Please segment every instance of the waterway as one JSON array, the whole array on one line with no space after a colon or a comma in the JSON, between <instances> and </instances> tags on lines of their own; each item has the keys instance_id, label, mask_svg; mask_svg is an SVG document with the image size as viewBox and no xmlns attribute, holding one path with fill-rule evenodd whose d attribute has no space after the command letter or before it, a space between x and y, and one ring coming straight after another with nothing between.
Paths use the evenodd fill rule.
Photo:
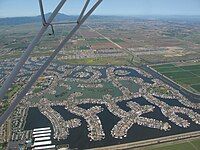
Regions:
<instances>
[{"instance_id":1,"label":"waterway","mask_svg":"<svg viewBox=\"0 0 200 150\"><path fill-rule=\"evenodd\" d=\"M99 105L104 108L104 111L99 114L98 115L102 123L103 127L106 137L104 140L96 142L91 142L88 137L87 125L84 119L73 114L67 111L64 106L57 106L51 107L60 113L65 120L74 119L72 118L77 118L81 119L82 123L80 127L69 130L70 134L67 140L63 140L59 141L54 140L53 137L51 138L54 144L69 144L69 148L75 148L82 149L100 147L113 145L132 142L161 137L165 136L172 135L200 130L200 126L192 122L190 118L185 115L180 114L180 116L187 120L191 123L190 127L185 129L177 126L169 121L165 116L163 116L159 108L157 106L154 111L141 116L146 117L153 118L167 122L172 126L172 130L165 132L166 131L161 131L157 129L153 129L146 127L137 125L133 125L129 131L127 137L121 140L113 138L110 133L110 132L113 127L120 119L112 114L107 109L104 105ZM50 126L52 128L51 124L47 118L41 114L37 108L30 108L28 113L27 122L26 120L25 130L30 130L35 128L44 127ZM138 103L141 105L152 105L142 97L130 100ZM126 101L117 103L120 107L126 111L131 111L126 105ZM79 106L85 109L88 109L97 105L93 104L81 104ZM178 101L174 101L165 99L167 101L173 106L177 106ZM198 110L193 110L196 111Z\"/></svg>"}]
</instances>

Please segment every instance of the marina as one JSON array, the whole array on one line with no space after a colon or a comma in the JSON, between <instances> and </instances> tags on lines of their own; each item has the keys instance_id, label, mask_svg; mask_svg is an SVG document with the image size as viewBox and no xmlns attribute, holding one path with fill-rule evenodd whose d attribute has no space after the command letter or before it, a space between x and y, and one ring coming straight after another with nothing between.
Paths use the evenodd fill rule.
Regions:
<instances>
[{"instance_id":1,"label":"marina","mask_svg":"<svg viewBox=\"0 0 200 150\"><path fill-rule=\"evenodd\" d=\"M55 145L69 144L69 148L92 148L108 146L125 143L134 142L157 138L172 135L191 132L199 130L200 120L199 110L200 104L194 102L190 99L185 98L179 91L174 89L157 79L155 79L149 74L137 68L124 66L82 66L60 65L52 64L51 71L47 71L44 77L41 78L38 83L34 88L43 87L40 91L36 93L30 91L25 100L31 100L27 105L29 107L26 122L24 130L21 134L13 133L13 140L22 138L27 140L30 137L33 141L33 147ZM19 122L16 117L15 121L16 127ZM18 111L25 112L25 108ZM81 137L80 141L76 140ZM146 134L141 135L141 132Z\"/></svg>"},{"instance_id":2,"label":"marina","mask_svg":"<svg viewBox=\"0 0 200 150\"><path fill-rule=\"evenodd\" d=\"M55 145L50 145L48 146L42 146L34 148L32 149L34 150L38 150L51 149L55 149Z\"/></svg>"},{"instance_id":3,"label":"marina","mask_svg":"<svg viewBox=\"0 0 200 150\"><path fill-rule=\"evenodd\" d=\"M173 3L163 2L158 4L154 0L150 0L154 9L146 15L136 15L138 10L128 8L125 1L115 1L114 6L119 15L109 15L109 12L103 11L103 16L99 10L94 16L90 16L103 0L98 0L94 3L89 0L86 0L79 17L70 9L67 16L62 9L67 0L61 0L57 5L50 1L47 6L43 8L44 0L38 0L40 14L23 17L17 10L13 15L2 12L4 16L0 20L1 24L0 54L0 149L16 150L63 150L70 149L75 150L90 149L95 150L130 149L146 150L183 149L193 149L198 150L200 145L200 50L200 17L195 11L194 2L189 2L186 9L186 1L183 6L177 2ZM128 12L133 14L125 17L121 14ZM119 8L127 7L127 11L123 12ZM9 9L12 3L4 3ZM145 6L145 2L140 2L141 8ZM174 12L184 15L170 15ZM112 3L105 1L104 6L108 5ZM51 10L51 5L56 5L55 9ZM29 4L23 0L19 3ZM181 10L176 11L175 5ZM144 14L149 10L144 10ZM166 9L170 12L162 11ZM157 12L155 16L153 12ZM18 5L24 7L28 6Z\"/></svg>"},{"instance_id":4,"label":"marina","mask_svg":"<svg viewBox=\"0 0 200 150\"><path fill-rule=\"evenodd\" d=\"M37 150L52 149L56 147L56 146L52 144L51 135L52 135L50 127L45 127L41 128L34 128L33 131L32 135L33 133L32 140L34 141L30 148L28 149Z\"/></svg>"},{"instance_id":5,"label":"marina","mask_svg":"<svg viewBox=\"0 0 200 150\"><path fill-rule=\"evenodd\" d=\"M171 126L171 130L164 132L156 129L152 129L147 127L136 125L129 129L128 133L126 138L120 139L116 139L111 136L110 132L113 127L119 120L119 119L112 114L107 110L105 106L101 105L104 109L104 111L103 112L99 114L105 134L105 139L101 141L90 141L88 137L87 124L84 119L81 118L67 111L66 111L65 107L61 106L53 106L53 108L59 112L64 118L66 120L70 119L74 117L81 119L82 123L81 127L79 127L70 131L70 135L67 140L61 140L59 141L52 139L53 144L57 145L62 144L69 144L70 149L71 148L76 148L81 149L100 147L114 145L121 143L126 143L139 141L161 137L183 133L193 132L194 131L198 131L200 126L192 122L191 123L189 128L182 128L177 126L172 123L169 122L170 126ZM35 126L40 127L45 127L44 123L51 126L51 124L49 121L45 121L45 117L41 115L40 115L37 120L35 114L39 114L39 110L35 108L30 108L29 118L28 116L27 120L32 119L34 120L34 126L29 126L25 127L30 129L35 127ZM164 121L168 121L168 119L162 115L159 108L157 107L156 106L154 112L149 113L144 115L144 117L148 117L153 118ZM142 105L145 105L150 103L143 98L137 98L129 101L134 101ZM84 104L80 106L83 108L86 109L93 107L95 105L89 104ZM120 102L119 104L120 108L122 108L131 109L126 106L124 106L125 102ZM183 114L183 118L188 119L188 117L184 115ZM141 134L142 131L145 134ZM81 137L81 139L78 138ZM40 123L43 122L42 124Z\"/></svg>"}]
</instances>

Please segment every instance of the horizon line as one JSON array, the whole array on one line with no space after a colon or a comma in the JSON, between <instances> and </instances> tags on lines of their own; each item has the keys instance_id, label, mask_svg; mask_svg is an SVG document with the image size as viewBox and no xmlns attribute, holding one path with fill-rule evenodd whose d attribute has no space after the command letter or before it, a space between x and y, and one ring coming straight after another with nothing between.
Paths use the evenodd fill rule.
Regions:
<instances>
[{"instance_id":1,"label":"horizon line","mask_svg":"<svg viewBox=\"0 0 200 150\"><path fill-rule=\"evenodd\" d=\"M94 14L90 16L103 16L107 17L111 16L122 17L128 17L143 16L155 16L153 17L160 16L175 16L173 17L178 16L176 17L181 16L199 16L200 18L200 14L134 14L130 15L118 14ZM0 19L9 18L14 18L29 17L33 17L42 16L38 14L38 15L21 16L0 16ZM61 14L69 16L79 16L77 15L68 15L64 13L58 13ZM44 15L51 13L51 12L47 13Z\"/></svg>"}]
</instances>

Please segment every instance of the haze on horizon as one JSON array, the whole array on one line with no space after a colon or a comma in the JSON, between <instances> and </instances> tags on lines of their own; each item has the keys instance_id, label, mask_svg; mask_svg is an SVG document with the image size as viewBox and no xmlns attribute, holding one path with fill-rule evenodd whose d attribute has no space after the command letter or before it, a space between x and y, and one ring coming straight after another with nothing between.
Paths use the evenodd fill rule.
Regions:
<instances>
[{"instance_id":1,"label":"haze on horizon","mask_svg":"<svg viewBox=\"0 0 200 150\"><path fill-rule=\"evenodd\" d=\"M94 14L99 15L120 15L124 16L141 15L200 15L200 0L104 0L100 7L96 10ZM19 0L15 1L11 0L0 0L0 17L9 17L28 16L32 16L39 15L39 11L38 0ZM64 7L61 12L70 15L77 15L78 13L82 7L84 0L68 0L66 5ZM50 12L56 5L60 0L44 0L45 12Z\"/></svg>"}]
</instances>

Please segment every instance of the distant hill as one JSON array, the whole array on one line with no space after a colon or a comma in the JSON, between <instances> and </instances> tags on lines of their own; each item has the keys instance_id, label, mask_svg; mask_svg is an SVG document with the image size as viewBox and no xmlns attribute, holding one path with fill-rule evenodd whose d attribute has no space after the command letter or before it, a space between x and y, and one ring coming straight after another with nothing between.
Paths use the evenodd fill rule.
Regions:
<instances>
[{"instance_id":1,"label":"distant hill","mask_svg":"<svg viewBox=\"0 0 200 150\"><path fill-rule=\"evenodd\" d=\"M195 24L200 23L200 16L158 16L150 16L152 15L146 16L109 16L93 15L87 20L92 21L90 20L95 21L120 21L124 20L126 21L143 20L141 21L150 20L160 20L169 22L173 23L173 21L186 24L188 23L191 24L191 23ZM30 23L41 23L41 16L39 15L40 16L22 17L16 17L4 18L0 18L0 25L18 25ZM55 21L57 22L62 21L75 21L77 18L77 16L73 16L64 14L63 13L59 13L54 20ZM46 13L48 14L45 14L46 19L52 14L50 13Z\"/></svg>"},{"instance_id":2,"label":"distant hill","mask_svg":"<svg viewBox=\"0 0 200 150\"><path fill-rule=\"evenodd\" d=\"M34 16L30 17L18 17L4 18L0 18L0 25L18 25L30 23L36 23L41 22L41 16ZM55 21L73 20L77 17L74 16L69 16L65 14L59 13L55 19ZM46 18L48 18L51 14L52 13L49 13L45 14Z\"/></svg>"}]
</instances>

